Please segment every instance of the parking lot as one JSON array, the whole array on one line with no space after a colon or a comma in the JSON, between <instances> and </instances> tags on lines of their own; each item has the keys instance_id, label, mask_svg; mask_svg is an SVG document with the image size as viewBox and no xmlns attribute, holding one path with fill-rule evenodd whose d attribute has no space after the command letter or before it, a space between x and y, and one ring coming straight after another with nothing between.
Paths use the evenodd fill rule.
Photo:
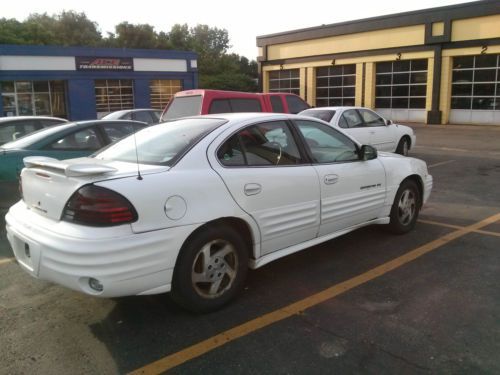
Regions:
<instances>
[{"instance_id":1,"label":"parking lot","mask_svg":"<svg viewBox=\"0 0 500 375\"><path fill-rule=\"evenodd\" d=\"M0 225L0 373L80 373L97 374L126 373L205 373L224 374L271 373L288 374L308 373L500 373L500 331L500 127L430 126L414 125L418 146L409 153L426 161L434 178L434 189L415 230L406 235L395 236L376 226L365 228L279 260L249 273L242 296L219 312L197 316L180 309L164 295L110 299L93 298L30 277L14 262L6 238L2 211Z\"/></svg>"}]
</instances>

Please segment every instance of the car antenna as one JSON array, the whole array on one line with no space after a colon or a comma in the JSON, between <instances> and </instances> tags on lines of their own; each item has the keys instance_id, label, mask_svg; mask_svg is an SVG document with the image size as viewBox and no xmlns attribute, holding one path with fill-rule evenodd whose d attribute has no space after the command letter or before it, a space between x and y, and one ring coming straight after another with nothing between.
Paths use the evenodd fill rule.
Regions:
<instances>
[{"instance_id":1,"label":"car antenna","mask_svg":"<svg viewBox=\"0 0 500 375\"><path fill-rule=\"evenodd\" d=\"M138 151L137 146L136 135L136 131L134 131L133 135L135 147L136 160L137 168L137 180L143 180L143 178L141 175L139 165Z\"/></svg>"}]
</instances>

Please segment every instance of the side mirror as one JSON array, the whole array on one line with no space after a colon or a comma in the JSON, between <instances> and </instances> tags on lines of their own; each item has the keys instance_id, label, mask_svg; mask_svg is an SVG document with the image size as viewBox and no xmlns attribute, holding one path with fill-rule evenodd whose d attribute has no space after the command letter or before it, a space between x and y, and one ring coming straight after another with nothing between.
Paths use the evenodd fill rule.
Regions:
<instances>
[{"instance_id":1,"label":"side mirror","mask_svg":"<svg viewBox=\"0 0 500 375\"><path fill-rule=\"evenodd\" d=\"M393 121L388 119L385 120L386 126L392 125L393 123Z\"/></svg>"},{"instance_id":2,"label":"side mirror","mask_svg":"<svg viewBox=\"0 0 500 375\"><path fill-rule=\"evenodd\" d=\"M369 145L363 145L360 150L360 159L364 161L376 159L378 154L377 155L377 150L373 147Z\"/></svg>"}]
</instances>

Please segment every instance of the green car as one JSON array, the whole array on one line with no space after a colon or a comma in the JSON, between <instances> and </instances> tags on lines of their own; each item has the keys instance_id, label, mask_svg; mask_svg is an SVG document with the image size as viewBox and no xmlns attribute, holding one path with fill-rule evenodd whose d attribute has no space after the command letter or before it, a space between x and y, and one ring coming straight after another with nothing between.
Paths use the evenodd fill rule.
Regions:
<instances>
[{"instance_id":1,"label":"green car","mask_svg":"<svg viewBox=\"0 0 500 375\"><path fill-rule=\"evenodd\" d=\"M63 124L40 130L13 141L0 146L0 208L7 208L19 199L18 184L18 177L24 165L22 160L28 156L45 156L60 159L66 159L87 156L115 141L123 137L147 126L148 124L136 121L116 120L112 121L98 120L92 120Z\"/></svg>"}]
</instances>

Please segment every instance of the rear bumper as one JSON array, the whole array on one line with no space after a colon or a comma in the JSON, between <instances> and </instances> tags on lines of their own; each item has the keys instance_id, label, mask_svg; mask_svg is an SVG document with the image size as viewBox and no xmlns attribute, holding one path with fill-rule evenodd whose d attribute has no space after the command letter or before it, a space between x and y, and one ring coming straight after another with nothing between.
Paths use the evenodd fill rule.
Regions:
<instances>
[{"instance_id":1,"label":"rear bumper","mask_svg":"<svg viewBox=\"0 0 500 375\"><path fill-rule=\"evenodd\" d=\"M77 237L74 231L69 235L62 228L71 224L54 222L51 229L44 221L49 220L28 210L22 201L11 208L6 216L7 237L19 264L24 270L34 277L53 282L87 294L103 297L113 297L161 293L170 291L173 272L178 253L185 240L198 225L186 226L136 234L125 227L97 228L80 227L82 234ZM96 291L89 286L89 278L97 279L103 287L103 291ZM91 237L92 230L99 234Z\"/></svg>"}]
</instances>

